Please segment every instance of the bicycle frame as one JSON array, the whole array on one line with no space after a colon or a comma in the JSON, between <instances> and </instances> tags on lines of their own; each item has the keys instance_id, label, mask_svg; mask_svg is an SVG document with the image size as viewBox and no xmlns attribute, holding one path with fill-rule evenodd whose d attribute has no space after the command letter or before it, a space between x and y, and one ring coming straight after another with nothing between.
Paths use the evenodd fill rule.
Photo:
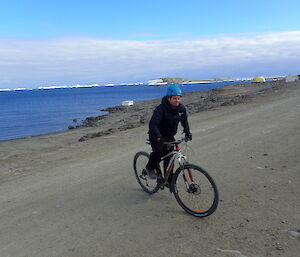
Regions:
<instances>
[{"instance_id":1,"label":"bicycle frame","mask_svg":"<svg viewBox=\"0 0 300 257\"><path fill-rule=\"evenodd\" d=\"M176 159L180 166L184 166L184 165L188 164L186 156L181 152L181 147L178 146L179 144L183 142L183 140L178 140L180 141L171 142L166 144L174 146L175 149L174 149L169 153L162 157L161 160L163 160L168 157L171 156L172 156L169 162L165 171L164 184L166 183L173 168ZM184 175L184 180L186 184L187 182L185 177ZM191 174L189 174L189 175L191 179ZM192 178L191 181L193 181Z\"/></svg>"}]
</instances>

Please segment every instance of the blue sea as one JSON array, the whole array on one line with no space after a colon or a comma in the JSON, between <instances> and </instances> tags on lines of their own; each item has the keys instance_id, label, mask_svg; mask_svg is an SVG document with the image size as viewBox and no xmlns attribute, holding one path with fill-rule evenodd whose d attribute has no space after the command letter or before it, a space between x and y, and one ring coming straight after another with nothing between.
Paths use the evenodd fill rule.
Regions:
<instances>
[{"instance_id":1,"label":"blue sea","mask_svg":"<svg viewBox=\"0 0 300 257\"><path fill-rule=\"evenodd\" d=\"M0 140L7 140L56 132L67 130L69 125L76 125L87 117L105 114L99 110L112 106L121 105L122 101L128 100L139 101L152 99L161 97L165 94L167 86L153 86L145 85L127 86L121 85L119 86L107 87L103 86L99 87L81 88L71 88L41 89L0 92ZM185 85L181 86L183 92L192 92L210 89L234 83L232 82L221 82L217 83ZM78 120L77 124L74 120Z\"/></svg>"}]
</instances>

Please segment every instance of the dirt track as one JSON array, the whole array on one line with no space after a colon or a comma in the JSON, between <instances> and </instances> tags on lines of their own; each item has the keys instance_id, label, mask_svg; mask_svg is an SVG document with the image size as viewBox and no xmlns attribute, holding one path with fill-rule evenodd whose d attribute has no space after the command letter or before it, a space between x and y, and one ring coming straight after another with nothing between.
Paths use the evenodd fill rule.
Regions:
<instances>
[{"instance_id":1,"label":"dirt track","mask_svg":"<svg viewBox=\"0 0 300 257\"><path fill-rule=\"evenodd\" d=\"M219 188L221 201L217 210L212 216L203 219L195 218L185 213L179 206L172 195L165 190L153 195L148 195L140 190L133 174L132 161L135 152L149 149L144 143L147 127L140 127L79 143L78 138L97 129L85 128L64 133L42 136L0 143L0 257L36 256L47 257L64 256L81 257L104 256L209 256L226 257L283 256L298 257L300 248L300 157L300 87L296 85L268 94L263 94L238 105L226 106L192 115L190 121L194 139L190 144L194 151L192 161L206 168L214 178Z\"/></svg>"}]
</instances>

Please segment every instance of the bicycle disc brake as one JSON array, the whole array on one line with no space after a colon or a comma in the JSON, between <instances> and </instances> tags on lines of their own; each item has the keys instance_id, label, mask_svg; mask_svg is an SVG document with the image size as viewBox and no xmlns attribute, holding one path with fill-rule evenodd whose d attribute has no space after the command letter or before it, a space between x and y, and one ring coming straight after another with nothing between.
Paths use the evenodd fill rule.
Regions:
<instances>
[{"instance_id":1,"label":"bicycle disc brake","mask_svg":"<svg viewBox=\"0 0 300 257\"><path fill-rule=\"evenodd\" d=\"M196 195L199 195L201 193L201 189L199 185L194 183L192 184L190 184L188 191L188 193L192 193Z\"/></svg>"}]
</instances>

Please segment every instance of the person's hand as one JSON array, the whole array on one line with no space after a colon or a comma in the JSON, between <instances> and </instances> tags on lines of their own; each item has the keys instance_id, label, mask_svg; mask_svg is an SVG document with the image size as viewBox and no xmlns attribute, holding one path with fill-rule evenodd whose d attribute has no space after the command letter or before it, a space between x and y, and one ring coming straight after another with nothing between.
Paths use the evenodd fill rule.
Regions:
<instances>
[{"instance_id":1,"label":"person's hand","mask_svg":"<svg viewBox=\"0 0 300 257\"><path fill-rule=\"evenodd\" d=\"M191 141L192 139L192 133L191 132L187 132L186 134L185 132L185 140L187 141Z\"/></svg>"}]
</instances>

